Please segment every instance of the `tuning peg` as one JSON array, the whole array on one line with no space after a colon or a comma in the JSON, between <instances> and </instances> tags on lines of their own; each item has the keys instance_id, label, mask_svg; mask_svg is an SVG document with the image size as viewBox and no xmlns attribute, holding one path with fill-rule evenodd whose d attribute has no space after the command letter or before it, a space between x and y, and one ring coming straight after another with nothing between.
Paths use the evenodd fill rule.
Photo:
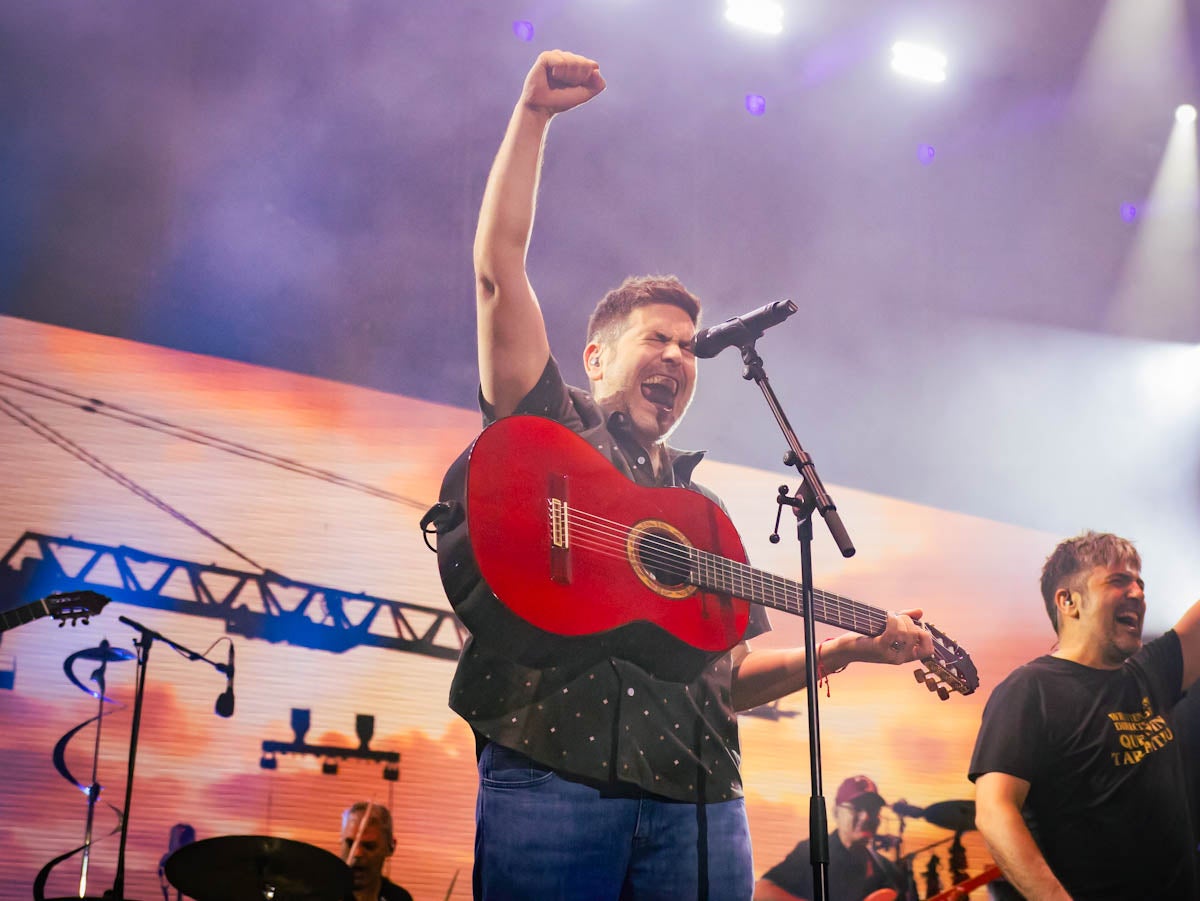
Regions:
<instances>
[{"instance_id":1,"label":"tuning peg","mask_svg":"<svg viewBox=\"0 0 1200 901\"><path fill-rule=\"evenodd\" d=\"M941 681L932 673L925 673L922 675L918 675L918 681L922 682L930 692L936 692L942 701L949 699L949 689L945 682Z\"/></svg>"},{"instance_id":2,"label":"tuning peg","mask_svg":"<svg viewBox=\"0 0 1200 901\"><path fill-rule=\"evenodd\" d=\"M914 671L914 675L916 682L924 684L925 680L926 672L922 667L917 667Z\"/></svg>"}]
</instances>

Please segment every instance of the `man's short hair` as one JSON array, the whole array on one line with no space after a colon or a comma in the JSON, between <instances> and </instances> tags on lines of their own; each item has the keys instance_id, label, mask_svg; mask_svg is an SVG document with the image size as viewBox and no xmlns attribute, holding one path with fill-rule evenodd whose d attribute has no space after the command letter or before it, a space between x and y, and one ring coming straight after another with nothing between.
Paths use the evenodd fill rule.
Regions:
<instances>
[{"instance_id":1,"label":"man's short hair","mask_svg":"<svg viewBox=\"0 0 1200 901\"><path fill-rule=\"evenodd\" d=\"M365 801L358 801L344 811L342 818L343 830L352 818L364 814L370 806L370 812L367 822L376 822L388 843L389 849L393 848L395 844L392 815L386 806Z\"/></svg>"},{"instance_id":2,"label":"man's short hair","mask_svg":"<svg viewBox=\"0 0 1200 901\"><path fill-rule=\"evenodd\" d=\"M1128 565L1140 571L1141 563L1139 554L1131 541L1110 533L1099 533L1089 530L1079 535L1061 542L1047 559L1043 568L1041 580L1041 590L1048 615L1057 635L1059 626L1055 601L1055 593L1064 587L1070 590L1082 590L1080 578L1097 566L1109 566Z\"/></svg>"},{"instance_id":3,"label":"man's short hair","mask_svg":"<svg viewBox=\"0 0 1200 901\"><path fill-rule=\"evenodd\" d=\"M636 308L658 303L676 306L688 314L694 325L698 326L701 312L700 301L674 275L648 275L626 278L622 284L607 293L597 304L588 321L586 343L610 343L618 338L624 329L627 318Z\"/></svg>"}]
</instances>

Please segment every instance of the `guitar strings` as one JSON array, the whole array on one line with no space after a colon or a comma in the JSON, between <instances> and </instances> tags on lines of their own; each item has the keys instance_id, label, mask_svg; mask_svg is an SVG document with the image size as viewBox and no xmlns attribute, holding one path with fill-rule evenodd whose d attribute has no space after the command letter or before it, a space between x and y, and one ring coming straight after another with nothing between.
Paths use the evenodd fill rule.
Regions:
<instances>
[{"instance_id":1,"label":"guitar strings","mask_svg":"<svg viewBox=\"0 0 1200 901\"><path fill-rule=\"evenodd\" d=\"M623 547L625 536L633 535L643 553L638 555L654 569L656 564L689 582L693 569L700 569L700 582L714 581L718 584L703 586L728 590L740 596L745 592L770 593L777 606L791 613L803 615L803 604L800 586L793 582L735 561L690 547L652 530L635 528L609 529L610 535L619 539ZM885 626L887 616L862 604L817 591L814 595L814 610L819 619L823 612L828 620L832 617L831 606L842 615L833 622L866 634L880 634ZM580 510L581 515L598 522L607 522ZM712 580L704 579L706 563L713 576Z\"/></svg>"},{"instance_id":2,"label":"guitar strings","mask_svg":"<svg viewBox=\"0 0 1200 901\"><path fill-rule=\"evenodd\" d=\"M596 515L582 508L566 505L568 515L568 534L579 547L612 559L628 562L626 543L631 537L638 547L638 556L650 569L678 577L681 582L693 584L693 572L700 571L695 580L701 587L726 591L740 597L742 591L758 589L771 592L773 605L797 615L803 615L802 587L793 581L680 542L652 529L635 527ZM886 628L886 613L868 605L813 588L814 614L818 620L850 629L861 634L878 635ZM920 627L931 634L935 654L921 661L951 681L960 682L959 677L945 666L959 659L960 648L935 628L919 621ZM702 568L706 563L710 568L715 585L709 585ZM836 619L830 609L842 615Z\"/></svg>"},{"instance_id":3,"label":"guitar strings","mask_svg":"<svg viewBox=\"0 0 1200 901\"><path fill-rule=\"evenodd\" d=\"M691 580L693 562L703 562L702 557L714 561L728 571L725 575L731 578L736 576L735 570L742 570L772 583L760 586L777 595L776 585L783 588L783 597L775 597L772 605L798 615L803 615L803 605L800 588L790 581L740 563L687 546L651 530L632 528L588 513L578 508L570 509L579 515L573 519L578 546L626 563L625 539L632 534L640 543L641 559L650 564L650 568L669 572L686 582ZM840 625L862 634L880 634L886 624L886 614L862 604L816 589L814 593L814 606L818 619ZM936 629L924 623L917 624L930 633L936 653L935 658L952 661L958 657L958 648L952 649L943 644ZM835 620L828 610L831 605L842 610L843 620ZM601 526L589 529L580 523L588 518ZM846 607L854 608L850 614L853 623L845 623L844 618ZM718 588L732 588L734 594L738 594L738 584L711 586ZM708 582L701 577L698 581Z\"/></svg>"},{"instance_id":4,"label":"guitar strings","mask_svg":"<svg viewBox=\"0 0 1200 901\"><path fill-rule=\"evenodd\" d=\"M638 545L640 559L652 570L668 573L686 582L692 581L692 572L699 571L699 581L708 582L704 577L711 572L715 585L701 585L709 588L724 589L736 594L744 590L768 594L782 609L803 616L802 589L794 582L736 561L683 544L653 529L634 527L598 516L580 508L568 505L569 519L568 534L590 549L615 559L626 559L626 540L631 536ZM814 612L820 620L822 613L836 625L842 625L862 634L880 634L885 626L887 615L864 604L814 589ZM831 610L840 614L835 620Z\"/></svg>"}]
</instances>

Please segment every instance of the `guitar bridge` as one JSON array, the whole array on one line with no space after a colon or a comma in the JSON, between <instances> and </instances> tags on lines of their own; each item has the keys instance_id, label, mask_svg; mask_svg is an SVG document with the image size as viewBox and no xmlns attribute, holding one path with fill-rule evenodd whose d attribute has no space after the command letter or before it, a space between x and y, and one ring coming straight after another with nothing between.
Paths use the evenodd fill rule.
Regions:
<instances>
[{"instance_id":1,"label":"guitar bridge","mask_svg":"<svg viewBox=\"0 0 1200 901\"><path fill-rule=\"evenodd\" d=\"M569 584L571 580L570 555L570 510L567 500L567 479L565 475L553 473L549 477L548 496L548 510L550 534L550 577L553 581L563 584Z\"/></svg>"}]
</instances>

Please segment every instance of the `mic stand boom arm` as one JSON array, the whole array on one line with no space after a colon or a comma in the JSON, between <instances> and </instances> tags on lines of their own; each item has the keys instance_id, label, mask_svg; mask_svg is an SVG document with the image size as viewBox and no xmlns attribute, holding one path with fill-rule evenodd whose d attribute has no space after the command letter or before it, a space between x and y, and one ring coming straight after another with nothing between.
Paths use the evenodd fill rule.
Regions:
<instances>
[{"instance_id":1,"label":"mic stand boom arm","mask_svg":"<svg viewBox=\"0 0 1200 901\"><path fill-rule=\"evenodd\" d=\"M148 655L155 639L162 641L190 660L202 660L222 672L226 672L227 667L183 646L159 633L125 616L120 616L119 621L138 631L141 636L140 640L134 639L134 644L138 651L134 706L127 766L127 778L124 807L121 818L120 839L115 877L112 891L105 894L104 898L119 901L124 900L125 860L137 746L143 703Z\"/></svg>"},{"instance_id":2,"label":"mic stand boom arm","mask_svg":"<svg viewBox=\"0 0 1200 901\"><path fill-rule=\"evenodd\" d=\"M812 794L810 800L809 825L810 857L813 869L813 901L828 901L827 879L829 860L827 813L823 793L817 684L818 680L814 619L809 613L813 608L813 581L811 547L813 535L812 514L815 509L821 513L842 555L849 558L856 552L833 502L821 482L811 458L800 444L770 384L752 339L739 347L744 365L743 378L757 383L788 444L789 450L784 459L785 464L797 467L803 482L794 497L787 497L784 489L779 490L778 504L792 506L797 522L797 536L800 544L802 599L806 664L806 682Z\"/></svg>"},{"instance_id":3,"label":"mic stand boom arm","mask_svg":"<svg viewBox=\"0 0 1200 901\"><path fill-rule=\"evenodd\" d=\"M757 353L753 340L739 347L744 364L743 378L757 383L788 444L789 452L784 459L785 465L795 466L803 479L802 490L807 504L821 513L842 556L849 558L855 554L855 549L832 500L822 483L811 458L800 444L770 384L763 365L763 360ZM801 517L802 511L797 507L796 512L797 518Z\"/></svg>"}]
</instances>

